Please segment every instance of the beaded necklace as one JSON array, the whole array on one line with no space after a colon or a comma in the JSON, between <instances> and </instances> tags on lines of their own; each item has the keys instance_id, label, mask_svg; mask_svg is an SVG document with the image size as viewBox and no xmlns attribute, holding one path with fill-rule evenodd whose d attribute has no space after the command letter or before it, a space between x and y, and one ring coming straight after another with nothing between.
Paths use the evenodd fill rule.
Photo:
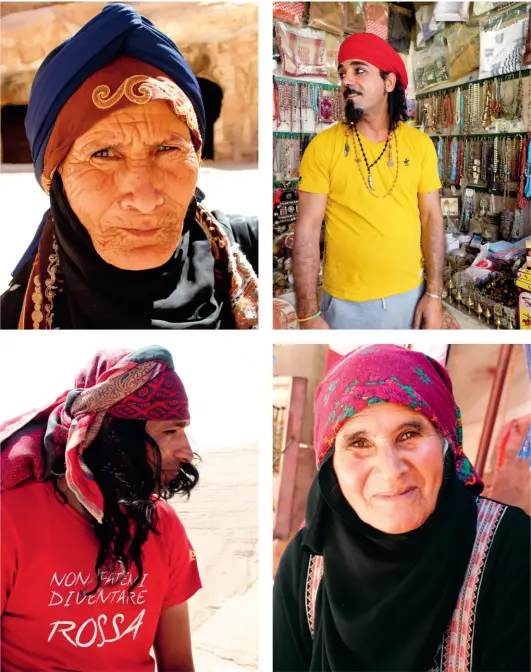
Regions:
<instances>
[{"instance_id":1,"label":"beaded necklace","mask_svg":"<svg viewBox=\"0 0 531 672\"><path fill-rule=\"evenodd\" d=\"M441 116L441 122L445 129L451 129L453 124L452 103L452 99L450 93L444 97L442 105Z\"/></svg>"},{"instance_id":2,"label":"beaded necklace","mask_svg":"<svg viewBox=\"0 0 531 672\"><path fill-rule=\"evenodd\" d=\"M389 131L385 144L379 156L370 165L367 158L355 123L350 125L350 134L353 129L360 148L367 171L368 179L368 185L370 190L374 191L371 169L379 162L389 146L389 155L388 166L393 168L392 149L390 145L392 133ZM345 156L348 156L349 150L349 146L348 141L349 135L347 131L345 146ZM356 161L359 162L356 145L357 144L353 142L356 153ZM396 142L396 135L395 137L395 144Z\"/></svg>"},{"instance_id":3,"label":"beaded necklace","mask_svg":"<svg viewBox=\"0 0 531 672\"><path fill-rule=\"evenodd\" d=\"M357 144L354 140L354 136L351 136L355 155L355 163L356 163L365 186L368 192L374 197L378 199L382 199L390 196L394 189L398 180L399 172L399 162L398 143L396 131L394 132L390 132L386 146L391 144L394 137L395 146L396 168L395 178L388 192L383 195L376 194L372 182L372 178L364 152L363 147L360 141L360 146L366 166L368 170L368 180L365 176L361 166L361 160L358 153ZM391 167L395 166L390 153L390 159L388 163ZM380 156L370 167L374 166L380 159L383 154L383 150ZM359 136L354 124L354 128L359 142ZM346 141L348 144L348 135Z\"/></svg>"},{"instance_id":4,"label":"beaded necklace","mask_svg":"<svg viewBox=\"0 0 531 672\"><path fill-rule=\"evenodd\" d=\"M493 125L493 120L492 97L492 91L490 81L485 85L484 92L484 107L482 117L482 126L486 129Z\"/></svg>"}]
</instances>

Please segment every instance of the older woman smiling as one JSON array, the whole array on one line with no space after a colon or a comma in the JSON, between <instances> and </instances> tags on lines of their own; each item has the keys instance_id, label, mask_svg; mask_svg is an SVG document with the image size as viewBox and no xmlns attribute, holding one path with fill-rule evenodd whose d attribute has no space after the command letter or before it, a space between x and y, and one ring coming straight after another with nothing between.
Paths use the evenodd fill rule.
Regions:
<instances>
[{"instance_id":1,"label":"older woman smiling","mask_svg":"<svg viewBox=\"0 0 531 672\"><path fill-rule=\"evenodd\" d=\"M13 283L2 298L2 327L29 329L78 328L254 328L257 324L257 278L241 247L252 237L247 230L221 224L199 204L202 196L196 188L206 120L197 80L174 43L131 7L110 4L69 40L57 47L44 61L35 78L28 108L26 127L38 181L50 197L50 210L44 217L34 241L15 270Z\"/></svg>"},{"instance_id":2,"label":"older woman smiling","mask_svg":"<svg viewBox=\"0 0 531 672\"><path fill-rule=\"evenodd\" d=\"M484 486L463 451L460 411L454 400L450 379L444 368L425 355L396 346L378 346L359 349L339 361L318 388L315 401L315 446L319 471L308 496L305 527L292 539L283 556L275 579L274 602L274 671L323 671L465 672L502 670L516 672L530 669L530 533L529 518L522 510L479 496Z\"/></svg>"}]
</instances>

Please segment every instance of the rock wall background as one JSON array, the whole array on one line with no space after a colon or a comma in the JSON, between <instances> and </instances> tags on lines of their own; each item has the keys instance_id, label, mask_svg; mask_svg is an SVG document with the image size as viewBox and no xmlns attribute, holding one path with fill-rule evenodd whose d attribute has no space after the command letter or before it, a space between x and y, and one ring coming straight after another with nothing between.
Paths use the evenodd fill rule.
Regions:
<instances>
[{"instance_id":1,"label":"rock wall background","mask_svg":"<svg viewBox=\"0 0 531 672\"><path fill-rule=\"evenodd\" d=\"M258 5L253 2L132 2L130 3L174 41L187 59L196 75L211 80L220 86L223 92L223 102L221 114L215 126L215 161L243 164L258 162ZM107 4L103 2L63 2L59 3L5 2L0 4L1 27L0 60L1 87L0 94L2 105L27 105L32 82L36 71L48 53L65 39L74 34Z\"/></svg>"}]
</instances>

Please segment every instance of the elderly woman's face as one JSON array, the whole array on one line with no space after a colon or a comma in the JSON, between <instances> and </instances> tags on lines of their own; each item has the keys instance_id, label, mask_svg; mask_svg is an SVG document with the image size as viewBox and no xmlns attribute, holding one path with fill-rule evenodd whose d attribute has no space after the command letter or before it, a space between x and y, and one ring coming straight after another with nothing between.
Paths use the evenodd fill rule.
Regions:
<instances>
[{"instance_id":1,"label":"elderly woman's face","mask_svg":"<svg viewBox=\"0 0 531 672\"><path fill-rule=\"evenodd\" d=\"M343 426L336 438L333 464L342 493L350 505L364 522L381 531L392 534L404 533L420 527L434 511L442 480L444 459L442 441L433 425L421 414L396 404L384 403L366 408Z\"/></svg>"},{"instance_id":2,"label":"elderly woman's face","mask_svg":"<svg viewBox=\"0 0 531 672\"><path fill-rule=\"evenodd\" d=\"M133 105L110 115L94 126L76 141L60 169L66 195L73 210L90 235L97 253L108 263L124 270L142 270L161 266L171 257L180 241L185 216L196 187L199 164L187 125L173 113L165 101L153 101L145 105Z\"/></svg>"}]
</instances>

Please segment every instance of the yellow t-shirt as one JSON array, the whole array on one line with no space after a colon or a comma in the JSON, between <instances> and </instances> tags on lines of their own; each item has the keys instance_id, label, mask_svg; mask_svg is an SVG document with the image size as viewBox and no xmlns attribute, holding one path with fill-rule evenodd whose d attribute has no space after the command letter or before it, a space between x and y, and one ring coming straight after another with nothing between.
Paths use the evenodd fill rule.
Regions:
<instances>
[{"instance_id":1,"label":"yellow t-shirt","mask_svg":"<svg viewBox=\"0 0 531 672\"><path fill-rule=\"evenodd\" d=\"M319 133L309 144L301 160L299 189L304 192L328 194L325 216L325 250L323 280L323 289L333 297L354 301L372 300L410 291L419 285L423 278L423 263L421 245L421 226L417 194L430 192L441 188L435 149L428 135L404 123L399 123L396 133L398 157L394 138L392 142L393 167L388 166L389 149L371 170L374 192L380 196L388 192L395 179L398 167L398 178L391 194L383 199L374 198L369 191L367 170L358 144L357 151L361 163L357 163L353 143L356 139L349 138L349 154L345 156L346 128L341 122ZM386 143L374 143L359 134L369 164L376 160Z\"/></svg>"}]
</instances>

